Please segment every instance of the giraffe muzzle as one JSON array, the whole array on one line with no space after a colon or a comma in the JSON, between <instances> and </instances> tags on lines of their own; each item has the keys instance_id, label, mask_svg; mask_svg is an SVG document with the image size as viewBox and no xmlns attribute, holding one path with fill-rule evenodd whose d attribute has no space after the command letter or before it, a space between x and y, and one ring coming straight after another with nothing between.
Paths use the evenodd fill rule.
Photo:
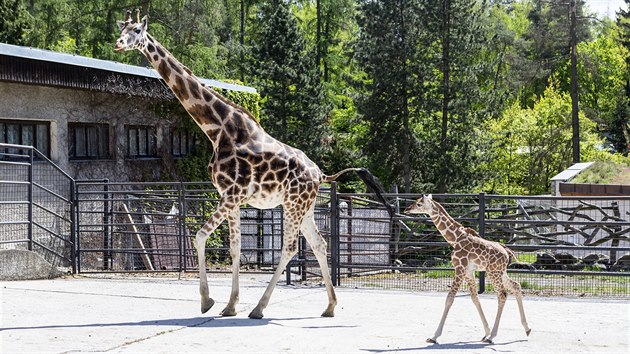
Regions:
<instances>
[{"instance_id":1,"label":"giraffe muzzle","mask_svg":"<svg viewBox=\"0 0 630 354\"><path fill-rule=\"evenodd\" d=\"M124 45L122 41L123 40L120 40L116 42L113 49L115 50L113 51L120 52L125 50Z\"/></svg>"}]
</instances>

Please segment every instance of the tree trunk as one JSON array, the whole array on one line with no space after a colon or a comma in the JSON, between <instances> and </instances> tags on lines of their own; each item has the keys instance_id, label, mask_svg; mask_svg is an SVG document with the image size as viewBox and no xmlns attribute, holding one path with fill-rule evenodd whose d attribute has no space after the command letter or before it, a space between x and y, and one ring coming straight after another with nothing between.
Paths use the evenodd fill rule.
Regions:
<instances>
[{"instance_id":1,"label":"tree trunk","mask_svg":"<svg viewBox=\"0 0 630 354\"><path fill-rule=\"evenodd\" d=\"M448 160L447 155L447 151L448 107L449 104L450 66L450 0L443 0L442 27L443 34L442 47L443 92L442 105L442 115L441 134L440 149L441 155L440 174L438 184L438 193L446 193L446 180L448 171L447 164Z\"/></svg>"},{"instance_id":2,"label":"tree trunk","mask_svg":"<svg viewBox=\"0 0 630 354\"><path fill-rule=\"evenodd\" d=\"M244 64L245 60L244 55L244 43L245 21L245 0L240 0L240 33L239 38L240 50L240 60L239 64L240 78L241 82L245 82L244 75Z\"/></svg>"},{"instance_id":3,"label":"tree trunk","mask_svg":"<svg viewBox=\"0 0 630 354\"><path fill-rule=\"evenodd\" d=\"M572 112L572 127L573 163L580 163L580 158L579 122L578 115L579 110L578 107L578 93L577 70L577 41L576 18L576 0L571 0L570 5L570 18L571 58L571 90Z\"/></svg>"}]
</instances>

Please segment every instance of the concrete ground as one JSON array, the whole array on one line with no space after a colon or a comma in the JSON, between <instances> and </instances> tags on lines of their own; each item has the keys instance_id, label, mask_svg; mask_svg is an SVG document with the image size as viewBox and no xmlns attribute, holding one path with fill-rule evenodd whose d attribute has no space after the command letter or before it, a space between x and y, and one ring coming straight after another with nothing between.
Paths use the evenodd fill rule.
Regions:
<instances>
[{"instance_id":1,"label":"concrete ground","mask_svg":"<svg viewBox=\"0 0 630 354\"><path fill-rule=\"evenodd\" d=\"M247 316L262 294L270 275L258 276L242 273L239 313L236 317L218 317L229 296L230 278L210 274L210 292L217 303L206 315L199 314L198 279L131 277L73 277L51 280L1 282L0 353L53 353L86 352L141 353L244 352L267 353L458 353L630 353L630 302L594 299L539 298L527 297L524 302L532 334L527 338L521 325L515 300L511 296L506 305L498 334L494 344L480 343L483 333L479 318L469 297L463 294L456 299L438 344L428 344L424 340L434 333L442 312L445 294L401 291L366 290L337 288L339 302L334 319L319 317L327 303L325 288L317 286L277 286L263 320L250 320ZM480 298L488 320L492 324L496 310L496 298L491 293Z\"/></svg>"}]
</instances>

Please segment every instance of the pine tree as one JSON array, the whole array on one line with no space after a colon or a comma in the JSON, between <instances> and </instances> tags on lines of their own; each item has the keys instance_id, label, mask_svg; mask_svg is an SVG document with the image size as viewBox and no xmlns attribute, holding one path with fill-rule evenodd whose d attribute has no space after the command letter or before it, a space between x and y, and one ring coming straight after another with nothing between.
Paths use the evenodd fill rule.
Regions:
<instances>
[{"instance_id":1,"label":"pine tree","mask_svg":"<svg viewBox=\"0 0 630 354\"><path fill-rule=\"evenodd\" d=\"M612 123L611 129L612 133L611 139L616 150L626 155L630 154L630 53L626 58L625 94L625 99L620 99L617 104L615 118ZM617 21L620 31L620 40L622 45L630 52L630 0L625 0L627 10L620 10L617 14Z\"/></svg>"},{"instance_id":2,"label":"pine tree","mask_svg":"<svg viewBox=\"0 0 630 354\"><path fill-rule=\"evenodd\" d=\"M264 2L260 8L260 31L253 46L254 74L263 102L263 119L262 124L270 134L283 142L303 150L310 158L319 163L328 149L326 142L328 134L328 125L326 121L326 106L316 64L314 60L315 54L307 51L305 39L299 28L287 2L278 0Z\"/></svg>"},{"instance_id":3,"label":"pine tree","mask_svg":"<svg viewBox=\"0 0 630 354\"><path fill-rule=\"evenodd\" d=\"M25 9L21 5L21 0L7 0L0 2L0 42L18 45L24 45L24 33L28 26L26 19L27 14Z\"/></svg>"},{"instance_id":4,"label":"pine tree","mask_svg":"<svg viewBox=\"0 0 630 354\"><path fill-rule=\"evenodd\" d=\"M360 31L357 48L357 58L366 71L365 94L359 104L360 113L369 126L365 148L372 162L370 166L386 184L403 184L406 192L411 189L411 180L415 183L414 189L438 191L469 189L475 180L474 172L479 140L475 135L476 129L482 119L490 75L481 53L488 37L485 25L485 8L481 2L473 0L412 1L408 0L386 1L367 1L360 1L361 16L359 21Z\"/></svg>"},{"instance_id":5,"label":"pine tree","mask_svg":"<svg viewBox=\"0 0 630 354\"><path fill-rule=\"evenodd\" d=\"M406 192L411 190L411 123L411 112L416 110L418 102L412 102L412 93L418 85L422 85L422 79L418 77L424 71L414 70L413 65L418 62L415 58L418 54L418 42L421 35L416 31L421 28L419 15L421 11L417 8L418 2L404 0L386 1L366 1L360 1L358 24L360 29L356 47L356 58L368 77L364 84L365 95L359 98L358 107L362 119L367 123L368 131L363 144L371 162L370 169L379 176L386 185L403 185Z\"/></svg>"}]
</instances>

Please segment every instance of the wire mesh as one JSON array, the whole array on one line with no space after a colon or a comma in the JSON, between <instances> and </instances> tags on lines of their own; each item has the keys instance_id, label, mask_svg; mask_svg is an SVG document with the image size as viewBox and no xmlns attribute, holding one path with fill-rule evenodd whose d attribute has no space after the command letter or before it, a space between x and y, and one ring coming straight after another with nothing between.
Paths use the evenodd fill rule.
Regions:
<instances>
[{"instance_id":1,"label":"wire mesh","mask_svg":"<svg viewBox=\"0 0 630 354\"><path fill-rule=\"evenodd\" d=\"M0 248L32 248L47 255L54 264L69 265L76 250L79 272L174 271L198 270L194 236L217 208L219 196L210 183L112 183L105 181L77 181L73 190L73 180L43 159L38 161L14 148L0 159ZM479 194L450 194L433 196L458 223L476 230L483 238L505 244L516 253L516 258L510 266L509 275L520 283L526 293L546 295L630 296L630 197L578 197L498 196ZM429 218L423 215L405 215L402 211L420 196L411 194L386 194L395 211L393 215L369 193L338 193L334 188L322 188L316 200L315 213L316 223L329 248L329 261L335 281L341 286L439 291L448 291L452 281L451 249ZM274 270L282 253L283 213L281 208L262 210L245 207L241 211L242 254L239 260L240 266L254 270ZM212 271L229 271L231 263L229 229L224 221L208 239L206 245L206 266ZM310 248L302 237L297 254L286 273L288 280L318 281L321 271ZM492 284L485 280L484 291L493 291Z\"/></svg>"},{"instance_id":2,"label":"wire mesh","mask_svg":"<svg viewBox=\"0 0 630 354\"><path fill-rule=\"evenodd\" d=\"M442 204L450 215L461 224L479 231L482 237L508 245L516 253L517 259L510 265L509 276L519 281L525 292L543 295L570 295L627 296L630 292L630 249L627 235L630 231L628 217L628 197L603 198L517 197L475 195L435 195L434 199ZM340 268L350 270L342 276L340 283L345 286L414 289L442 291L448 290L452 282L453 270L450 258L451 249L426 215L411 217L399 214L393 217L353 217L352 223L389 222L390 228L386 231L373 226L366 229L365 234L382 240L381 244L389 246L389 264L381 265L342 257ZM412 203L419 195L390 195L398 211L402 210ZM347 250L365 252L366 242L353 239L347 242ZM340 239L348 239L352 234L341 226ZM481 284L486 291L493 291L492 284L486 280ZM340 219L345 219L344 214L340 213Z\"/></svg>"},{"instance_id":3,"label":"wire mesh","mask_svg":"<svg viewBox=\"0 0 630 354\"><path fill-rule=\"evenodd\" d=\"M72 227L72 200L73 180L32 147L0 144L0 235L0 248L5 249L29 249L35 251L55 267L70 267L72 263L73 242Z\"/></svg>"}]
</instances>

